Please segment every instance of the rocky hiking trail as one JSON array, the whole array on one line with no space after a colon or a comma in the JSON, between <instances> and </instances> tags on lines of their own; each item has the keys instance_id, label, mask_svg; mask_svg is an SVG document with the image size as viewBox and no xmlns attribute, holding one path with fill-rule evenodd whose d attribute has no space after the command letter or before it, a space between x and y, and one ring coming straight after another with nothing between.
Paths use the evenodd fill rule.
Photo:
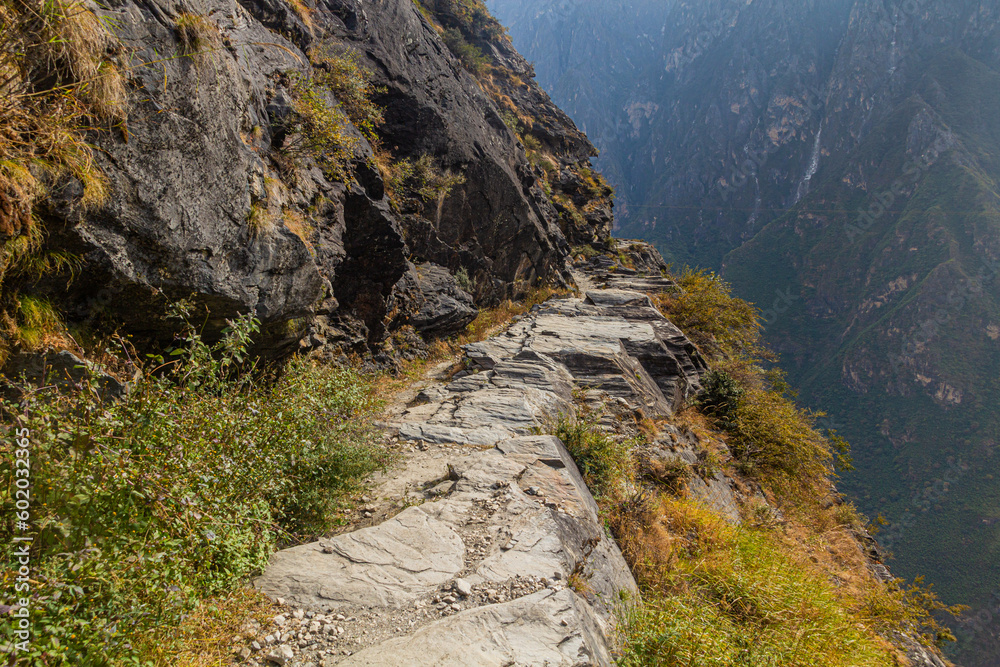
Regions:
<instances>
[{"instance_id":1,"label":"rocky hiking trail","mask_svg":"<svg viewBox=\"0 0 1000 667\"><path fill-rule=\"evenodd\" d=\"M386 415L385 429L403 451L398 466L374 480L371 505L362 509L374 525L278 552L254 585L291 611L276 617L270 626L252 628L255 638L240 654L248 663L309 666L414 665L497 666L524 665L611 665L615 606L636 592L636 584L618 548L599 518L597 505L562 441L544 433L583 406L600 414L601 426L617 432L640 416L669 416L696 391L706 367L690 342L660 314L644 291L669 288L658 261L636 262L646 270L623 269L606 257L597 257L578 278L582 296L552 300L534 308L492 339L466 346L459 373L452 362L438 365L399 398ZM694 490L723 511L735 512L732 491L722 477L702 483ZM687 457L682 440L668 435L658 445L666 457Z\"/></svg>"}]
</instances>

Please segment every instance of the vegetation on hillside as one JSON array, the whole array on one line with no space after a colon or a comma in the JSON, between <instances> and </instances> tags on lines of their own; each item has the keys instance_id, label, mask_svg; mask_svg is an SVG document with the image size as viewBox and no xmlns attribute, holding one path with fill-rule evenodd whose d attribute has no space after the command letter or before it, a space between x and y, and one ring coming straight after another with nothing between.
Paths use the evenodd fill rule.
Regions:
<instances>
[{"instance_id":1,"label":"vegetation on hillside","mask_svg":"<svg viewBox=\"0 0 1000 667\"><path fill-rule=\"evenodd\" d=\"M126 114L127 96L124 79L114 57L122 48L88 4L68 0L34 1L1 0L0 5L0 363L15 342L31 346L38 340L27 332L41 324L51 324L50 334L57 335L60 327L53 310L21 298L21 287L44 275L64 274L71 277L79 262L70 254L45 249L46 234L38 209L48 194L61 191L78 210L100 205L106 195L105 179L93 161L93 152L85 136L90 127L122 125ZM44 318L37 317L43 307L47 311Z\"/></svg>"},{"instance_id":2,"label":"vegetation on hillside","mask_svg":"<svg viewBox=\"0 0 1000 667\"><path fill-rule=\"evenodd\" d=\"M892 569L911 577L924 571L946 600L971 604L977 611L991 609L991 593L1000 589L998 466L1000 371L996 326L1000 321L996 258L1000 256L1000 188L1000 129L984 120L1000 115L1000 71L945 47L929 55L919 77L911 78L896 110L877 124L850 156L826 165L827 173L797 207L765 225L755 238L726 258L726 274L742 295L769 307L780 293L794 299L768 326L767 338L785 354L789 378L807 404L822 407L854 443L857 471L845 476L840 485L866 513L886 517L879 537L893 554ZM983 643L979 658L975 649L955 656L957 662L984 665L1000 664L1000 651L982 641L987 633L968 633L968 641ZM863 187L844 176L860 166L877 165Z\"/></svg>"},{"instance_id":3,"label":"vegetation on hillside","mask_svg":"<svg viewBox=\"0 0 1000 667\"><path fill-rule=\"evenodd\" d=\"M232 592L263 567L278 544L315 535L329 526L333 509L358 487L363 478L386 463L386 454L368 423L376 406L374 380L349 369L330 368L297 358L278 374L255 372L245 355L258 323L247 316L234 322L222 341L209 347L190 324L167 361L154 360L122 401L102 401L95 387L85 386L66 394L52 387L24 391L18 399L2 402L6 420L0 452L0 510L14 517L17 474L14 432L28 433L32 489L31 593L35 639L22 665L173 664L188 614L211 615L213 606L199 603L222 594L221 606L238 604ZM0 524L3 545L0 568L4 591L12 591L18 568L12 522ZM12 625L4 625L2 638L11 641Z\"/></svg>"},{"instance_id":4,"label":"vegetation on hillside","mask_svg":"<svg viewBox=\"0 0 1000 667\"><path fill-rule=\"evenodd\" d=\"M694 341L714 366L697 401L665 424L642 419L611 432L582 402L576 418L563 420L552 429L565 443L579 466L640 585L640 598L623 602L619 613L620 664L688 667L714 665L820 665L826 667L900 664L898 650L889 642L895 632L908 632L931 644L951 639L951 633L936 622L935 614L945 608L928 588L898 580L883 584L871 572L862 546L864 523L852 506L839 500L831 480L838 462L847 466L846 444L834 434L818 432L815 415L796 406L778 372L765 368L770 355L761 341L760 315L754 307L731 296L728 285L711 273L686 271L675 279L680 289L657 299L665 314ZM709 478L724 471L743 488L742 525L734 525L696 500L687 489L693 477ZM698 442L698 463L647 457L648 444L666 424L685 431Z\"/></svg>"},{"instance_id":5,"label":"vegetation on hillside","mask_svg":"<svg viewBox=\"0 0 1000 667\"><path fill-rule=\"evenodd\" d=\"M570 228L586 226L585 214L593 212L597 207L610 207L614 192L602 175L592 170L587 162L568 164L560 155L560 147L547 145L543 139L544 135L533 133L536 120L530 111L519 106L520 91L527 86L525 80L492 58L493 47L512 50L510 39L502 25L491 15L482 0L414 0L415 4L436 29L449 49L476 78L485 92L491 97L503 121L522 143L528 161L543 175L540 184L560 216L564 233ZM563 169L569 169L582 185L578 192L560 192L560 176Z\"/></svg>"},{"instance_id":6,"label":"vegetation on hillside","mask_svg":"<svg viewBox=\"0 0 1000 667\"><path fill-rule=\"evenodd\" d=\"M285 129L289 136L283 143L282 150L293 157L313 158L329 178L342 181L348 178L348 163L358 155L362 142L358 132L373 145L378 145L378 128L384 120L383 111L372 99L379 89L373 84L370 74L361 66L358 53L329 41L323 41L310 50L309 56L313 67L308 76L297 73L289 74L292 103L292 113L285 122Z\"/></svg>"}]
</instances>

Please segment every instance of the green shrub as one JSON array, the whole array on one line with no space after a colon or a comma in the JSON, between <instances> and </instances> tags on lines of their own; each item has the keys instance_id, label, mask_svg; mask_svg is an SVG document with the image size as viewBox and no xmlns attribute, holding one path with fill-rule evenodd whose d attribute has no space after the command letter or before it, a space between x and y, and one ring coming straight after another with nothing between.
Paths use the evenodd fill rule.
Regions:
<instances>
[{"instance_id":1,"label":"green shrub","mask_svg":"<svg viewBox=\"0 0 1000 667\"><path fill-rule=\"evenodd\" d=\"M739 383L724 371L712 371L706 378L705 390L698 397L699 408L721 429L729 435L729 447L743 472L768 483L775 489L791 496L799 495L796 490L803 490L808 497L833 471L831 465L833 458L830 442L815 429L815 415L798 407L780 391L762 383ZM847 446L841 438L837 446Z\"/></svg>"},{"instance_id":2,"label":"green shrub","mask_svg":"<svg viewBox=\"0 0 1000 667\"><path fill-rule=\"evenodd\" d=\"M361 66L359 53L346 47L340 47L326 40L310 51L310 59L314 66L313 82L331 91L350 120L369 141L374 143L378 140L377 131L384 121L384 111L372 99L374 95L385 91L373 83L371 74Z\"/></svg>"},{"instance_id":3,"label":"green shrub","mask_svg":"<svg viewBox=\"0 0 1000 667\"><path fill-rule=\"evenodd\" d=\"M284 151L294 156L305 156L313 158L329 178L344 181L348 175L348 165L360 146L360 141L349 129L350 119L340 106L334 103L331 92L314 79L293 75L291 79L292 107L293 112L285 123L289 136L283 147Z\"/></svg>"},{"instance_id":4,"label":"green shrub","mask_svg":"<svg viewBox=\"0 0 1000 667\"><path fill-rule=\"evenodd\" d=\"M466 182L464 174L454 174L447 170L443 171L435 165L432 156L425 154L414 160L407 158L393 163L383 170L387 188L392 198L409 197L417 197L424 202L439 201L448 195L456 187Z\"/></svg>"},{"instance_id":5,"label":"green shrub","mask_svg":"<svg viewBox=\"0 0 1000 667\"><path fill-rule=\"evenodd\" d=\"M469 293L473 292L475 286L468 272L465 267L461 267L456 271L455 276L456 282L461 289Z\"/></svg>"},{"instance_id":6,"label":"green shrub","mask_svg":"<svg viewBox=\"0 0 1000 667\"><path fill-rule=\"evenodd\" d=\"M351 130L351 124L375 147L378 143L377 130L384 120L383 111L371 98L381 90L372 82L370 73L361 66L359 56L356 52L327 41L310 50L310 59L314 66L311 76L305 77L298 73L289 73L293 112L285 122L285 129L288 135L282 150L293 156L305 156L314 158L329 178L344 181L348 176L348 165L358 152L362 142Z\"/></svg>"},{"instance_id":7,"label":"green shrub","mask_svg":"<svg viewBox=\"0 0 1000 667\"><path fill-rule=\"evenodd\" d=\"M465 68L476 74L482 74L487 70L490 64L489 60L478 47L468 42L461 31L456 28L447 28L442 35L443 40L450 50L462 63Z\"/></svg>"},{"instance_id":8,"label":"green shrub","mask_svg":"<svg viewBox=\"0 0 1000 667\"><path fill-rule=\"evenodd\" d=\"M697 271L687 268L676 280L679 288L677 292L662 296L659 301L660 308L671 321L685 332L704 354L714 359L755 357L770 359L774 356L767 350L762 341L762 326L759 312L753 305L732 296L730 286L718 275L705 271Z\"/></svg>"},{"instance_id":9,"label":"green shrub","mask_svg":"<svg viewBox=\"0 0 1000 667\"><path fill-rule=\"evenodd\" d=\"M739 405L739 401L745 395L746 390L726 372L712 369L702 380L703 390L697 398L697 403L703 413L715 420L716 424L725 430L734 427L733 416Z\"/></svg>"},{"instance_id":10,"label":"green shrub","mask_svg":"<svg viewBox=\"0 0 1000 667\"><path fill-rule=\"evenodd\" d=\"M188 326L180 344L159 372L144 375L121 402L102 402L87 390L71 394L27 392L16 402L4 401L2 408L10 419L0 458L0 509L13 517L15 478L12 431L27 428L31 458L32 504L32 621L35 634L31 650L22 665L87 665L140 664L144 646L155 634L157 642L204 598L229 591L249 575L260 571L279 542L311 536L327 527L331 508L386 460L367 422L374 405L371 380L350 370L324 367L298 358L270 382L246 371L245 354L258 324L246 316L233 323L219 344L209 346ZM2 579L10 584L17 568L10 522L0 526ZM2 604L12 604L13 586L4 585Z\"/></svg>"},{"instance_id":11,"label":"green shrub","mask_svg":"<svg viewBox=\"0 0 1000 667\"><path fill-rule=\"evenodd\" d=\"M613 494L634 476L634 463L631 450L635 442L614 437L605 431L598 425L594 416L581 416L581 417L561 419L554 429L554 435L564 443L579 469L592 493L598 498Z\"/></svg>"}]
</instances>

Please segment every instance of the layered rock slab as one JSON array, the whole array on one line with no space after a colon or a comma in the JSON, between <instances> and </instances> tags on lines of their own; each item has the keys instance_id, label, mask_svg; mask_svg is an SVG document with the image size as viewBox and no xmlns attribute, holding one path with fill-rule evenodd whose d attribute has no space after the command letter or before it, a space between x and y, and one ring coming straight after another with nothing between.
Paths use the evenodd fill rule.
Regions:
<instances>
[{"instance_id":1,"label":"layered rock slab","mask_svg":"<svg viewBox=\"0 0 1000 667\"><path fill-rule=\"evenodd\" d=\"M414 448L400 470L384 477L375 494L403 505L422 502L377 525L277 554L256 586L309 610L370 618L398 631L366 632L359 651L320 656L324 665L610 665L615 605L636 591L636 584L618 546L603 527L597 505L565 445L555 436L539 435L575 413L577 390L583 389L652 416L668 416L698 388L704 364L680 333L662 317L645 294L626 290L592 290L583 298L554 300L535 308L499 336L466 347L465 371L426 386L386 425Z\"/></svg>"},{"instance_id":2,"label":"layered rock slab","mask_svg":"<svg viewBox=\"0 0 1000 667\"><path fill-rule=\"evenodd\" d=\"M599 620L571 590L556 591L544 590L511 602L474 609L426 626L412 636L395 639L363 651L340 662L326 661L330 665L336 664L348 667L383 667L387 665L434 665L438 667L505 667L509 665L541 665L575 667L581 665L612 665Z\"/></svg>"},{"instance_id":3,"label":"layered rock slab","mask_svg":"<svg viewBox=\"0 0 1000 667\"><path fill-rule=\"evenodd\" d=\"M457 533L446 524L431 517L420 508L412 508L379 525L319 542L299 546L279 552L271 560L266 574L257 581L258 588L268 595L284 598L302 607L325 611L335 610L344 605L367 606L398 606L436 589L457 574L463 568L464 546Z\"/></svg>"}]
</instances>

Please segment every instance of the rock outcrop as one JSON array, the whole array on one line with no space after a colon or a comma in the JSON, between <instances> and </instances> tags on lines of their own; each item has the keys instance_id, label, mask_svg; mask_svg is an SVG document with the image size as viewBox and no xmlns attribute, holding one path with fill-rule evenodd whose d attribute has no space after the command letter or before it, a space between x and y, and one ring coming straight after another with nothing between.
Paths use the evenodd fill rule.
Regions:
<instances>
[{"instance_id":1,"label":"rock outcrop","mask_svg":"<svg viewBox=\"0 0 1000 667\"><path fill-rule=\"evenodd\" d=\"M410 322L418 332L430 337L442 337L460 332L479 314L471 296L459 286L457 280L444 268L431 263L426 263L416 268L417 280L422 299L418 312L410 318Z\"/></svg>"},{"instance_id":2,"label":"rock outcrop","mask_svg":"<svg viewBox=\"0 0 1000 667\"><path fill-rule=\"evenodd\" d=\"M68 289L64 275L48 277L22 289L53 302L71 326L92 329L120 328L147 342L169 342L174 328L163 316L167 303L190 297L207 313L207 335L212 335L236 314L252 312L264 323L264 353L277 357L301 347L376 354L391 332L409 323L431 337L454 333L473 317L477 306L518 295L538 283L567 284L568 236L601 240L610 234L610 207L569 228L540 184L540 171L530 163L518 135L502 119L497 104L443 41L438 29L411 0L331 0L314 5L273 0L200 0L184 9L158 0L140 4L129 0L99 9L120 43L130 45L115 56L128 79L130 110L122 126L94 133L96 160L108 189L107 204L86 213L73 203L82 190L71 183L44 205L49 250L72 253L83 261ZM302 148L303 140L289 121L301 113L302 90L317 91L312 77L326 67L318 53L348 53L364 74L383 120L374 127L341 127L348 150L342 174ZM582 165L594 151L588 140L530 79L530 69L504 38L488 50L496 77L509 65L521 75L519 114L544 129L555 159ZM392 172L416 163L444 184L410 197L389 180ZM322 103L335 109L344 102L325 90ZM463 290L443 274L469 276ZM581 192L580 206L595 195Z\"/></svg>"}]
</instances>

